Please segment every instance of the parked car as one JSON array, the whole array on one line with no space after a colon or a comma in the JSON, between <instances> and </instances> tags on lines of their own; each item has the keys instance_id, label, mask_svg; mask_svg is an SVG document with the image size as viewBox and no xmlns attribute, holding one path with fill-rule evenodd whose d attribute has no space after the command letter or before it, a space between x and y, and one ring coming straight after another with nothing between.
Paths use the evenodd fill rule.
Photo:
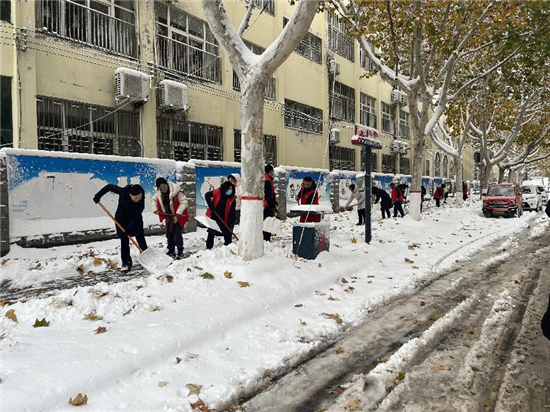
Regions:
<instances>
[{"instance_id":1,"label":"parked car","mask_svg":"<svg viewBox=\"0 0 550 412\"><path fill-rule=\"evenodd\" d=\"M531 210L540 211L543 206L543 202L542 197L539 190L537 186L531 185L523 185L521 189L522 193L523 205L523 210Z\"/></svg>"},{"instance_id":2,"label":"parked car","mask_svg":"<svg viewBox=\"0 0 550 412\"><path fill-rule=\"evenodd\" d=\"M521 191L519 185L515 183L509 184L493 184L489 186L487 193L484 197L483 202L482 210L485 217L498 216L511 216L518 217L522 215L523 211L523 201Z\"/></svg>"}]
</instances>

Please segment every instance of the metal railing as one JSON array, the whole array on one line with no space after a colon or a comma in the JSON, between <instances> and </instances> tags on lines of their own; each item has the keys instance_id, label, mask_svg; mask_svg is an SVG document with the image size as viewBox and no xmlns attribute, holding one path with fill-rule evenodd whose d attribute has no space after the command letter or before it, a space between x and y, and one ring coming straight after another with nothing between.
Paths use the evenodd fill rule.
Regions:
<instances>
[{"instance_id":1,"label":"metal railing","mask_svg":"<svg viewBox=\"0 0 550 412\"><path fill-rule=\"evenodd\" d=\"M334 51L338 54L347 59L353 62L354 60L354 40L350 37L333 27L329 27L328 33L329 43L329 49Z\"/></svg>"},{"instance_id":2,"label":"metal railing","mask_svg":"<svg viewBox=\"0 0 550 412\"><path fill-rule=\"evenodd\" d=\"M137 57L137 49L136 28L134 23L130 23L125 21L69 0L42 0L36 2L36 26L39 31L75 41L82 44L95 47L107 51L132 57Z\"/></svg>"},{"instance_id":3,"label":"metal railing","mask_svg":"<svg viewBox=\"0 0 550 412\"><path fill-rule=\"evenodd\" d=\"M161 35L156 35L157 45L157 61L160 66L178 72L187 74L191 76L217 83L221 83L221 58L220 56Z\"/></svg>"},{"instance_id":4,"label":"metal railing","mask_svg":"<svg viewBox=\"0 0 550 412\"><path fill-rule=\"evenodd\" d=\"M411 138L410 137L410 128L408 125L400 124L400 137L407 139Z\"/></svg>"}]
</instances>

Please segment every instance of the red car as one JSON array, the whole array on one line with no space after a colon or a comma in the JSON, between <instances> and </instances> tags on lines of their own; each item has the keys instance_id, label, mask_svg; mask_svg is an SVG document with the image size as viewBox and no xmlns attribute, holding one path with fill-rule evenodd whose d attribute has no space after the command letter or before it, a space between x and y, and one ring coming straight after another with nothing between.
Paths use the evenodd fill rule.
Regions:
<instances>
[{"instance_id":1,"label":"red car","mask_svg":"<svg viewBox=\"0 0 550 412\"><path fill-rule=\"evenodd\" d=\"M515 183L509 184L493 184L489 186L488 191L483 200L483 205L482 210L485 217L498 216L509 216L518 217L522 215L523 211L523 203L521 191L519 185Z\"/></svg>"}]
</instances>

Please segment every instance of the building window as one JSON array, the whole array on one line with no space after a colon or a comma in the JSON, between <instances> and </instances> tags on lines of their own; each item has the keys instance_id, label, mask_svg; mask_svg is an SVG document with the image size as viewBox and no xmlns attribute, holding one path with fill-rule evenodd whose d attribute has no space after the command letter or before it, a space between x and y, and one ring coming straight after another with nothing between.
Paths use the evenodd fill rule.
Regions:
<instances>
[{"instance_id":1,"label":"building window","mask_svg":"<svg viewBox=\"0 0 550 412\"><path fill-rule=\"evenodd\" d=\"M443 161L443 176L444 178L448 178L448 160L447 156L444 156Z\"/></svg>"},{"instance_id":2,"label":"building window","mask_svg":"<svg viewBox=\"0 0 550 412\"><path fill-rule=\"evenodd\" d=\"M382 172L385 173L396 173L396 155L393 154L389 155L383 154L382 157Z\"/></svg>"},{"instance_id":3,"label":"building window","mask_svg":"<svg viewBox=\"0 0 550 412\"><path fill-rule=\"evenodd\" d=\"M426 171L425 176L430 176L430 165L429 160L426 160L425 167L426 165Z\"/></svg>"},{"instance_id":4,"label":"building window","mask_svg":"<svg viewBox=\"0 0 550 412\"><path fill-rule=\"evenodd\" d=\"M276 100L276 81L275 77L271 77L266 87L265 92L265 98L271 100ZM257 46L249 42L244 41L245 45L254 53L257 55L261 55L265 50L259 46ZM237 75L233 69L233 89L237 91L241 91L240 82Z\"/></svg>"},{"instance_id":5,"label":"building window","mask_svg":"<svg viewBox=\"0 0 550 412\"><path fill-rule=\"evenodd\" d=\"M329 27L328 31L329 49L334 51L338 54L354 63L354 50L355 46L354 39L347 35L347 30L344 22L340 22L337 14L335 13L331 15L327 11L327 18Z\"/></svg>"},{"instance_id":6,"label":"building window","mask_svg":"<svg viewBox=\"0 0 550 412\"><path fill-rule=\"evenodd\" d=\"M331 118L334 119L346 121L351 123L355 123L355 89L338 82L334 82L334 85L331 84L329 88L330 92L329 94L331 111Z\"/></svg>"},{"instance_id":7,"label":"building window","mask_svg":"<svg viewBox=\"0 0 550 412\"><path fill-rule=\"evenodd\" d=\"M402 111L400 111L400 137L407 139L411 138L410 137L410 134L409 113Z\"/></svg>"},{"instance_id":8,"label":"building window","mask_svg":"<svg viewBox=\"0 0 550 412\"><path fill-rule=\"evenodd\" d=\"M373 151L371 151L371 171L374 172L378 172L378 154ZM365 150L366 149L362 148L361 153L361 170L364 171L366 167L365 162Z\"/></svg>"},{"instance_id":9,"label":"building window","mask_svg":"<svg viewBox=\"0 0 550 412\"><path fill-rule=\"evenodd\" d=\"M218 126L199 123L189 122L180 117L176 116L163 115L157 118L157 141L159 158L173 159L179 161L187 161L192 159L223 161L223 128Z\"/></svg>"},{"instance_id":10,"label":"building window","mask_svg":"<svg viewBox=\"0 0 550 412\"><path fill-rule=\"evenodd\" d=\"M375 70L375 67L373 63L366 52L361 47L360 50L360 66L366 71L370 71ZM370 42L368 42L372 50L374 51L374 45Z\"/></svg>"},{"instance_id":11,"label":"building window","mask_svg":"<svg viewBox=\"0 0 550 412\"><path fill-rule=\"evenodd\" d=\"M308 32L302 39L298 45L295 49L295 52L321 65L322 59L322 39ZM284 17L283 22L283 27L288 23L288 19Z\"/></svg>"},{"instance_id":12,"label":"building window","mask_svg":"<svg viewBox=\"0 0 550 412\"><path fill-rule=\"evenodd\" d=\"M393 113L393 109L392 106L386 103L382 102L382 131L387 133L391 135L395 135L395 117Z\"/></svg>"},{"instance_id":13,"label":"building window","mask_svg":"<svg viewBox=\"0 0 550 412\"><path fill-rule=\"evenodd\" d=\"M400 173L403 174L410 174L411 172L410 163L410 159L406 157L403 155L401 155L400 158Z\"/></svg>"},{"instance_id":14,"label":"building window","mask_svg":"<svg viewBox=\"0 0 550 412\"><path fill-rule=\"evenodd\" d=\"M254 6L261 10L261 12L264 12L274 16L275 12L274 0L252 0L254 4Z\"/></svg>"},{"instance_id":15,"label":"building window","mask_svg":"<svg viewBox=\"0 0 550 412\"><path fill-rule=\"evenodd\" d=\"M376 104L376 100L373 98L361 92L360 97L360 123L365 126L371 127L376 129L377 127Z\"/></svg>"},{"instance_id":16,"label":"building window","mask_svg":"<svg viewBox=\"0 0 550 412\"><path fill-rule=\"evenodd\" d=\"M440 155L438 152L435 157L434 166L434 177L441 177L441 160Z\"/></svg>"},{"instance_id":17,"label":"building window","mask_svg":"<svg viewBox=\"0 0 550 412\"><path fill-rule=\"evenodd\" d=\"M6 22L10 22L11 24L11 0L0 0L0 20Z\"/></svg>"},{"instance_id":18,"label":"building window","mask_svg":"<svg viewBox=\"0 0 550 412\"><path fill-rule=\"evenodd\" d=\"M128 156L141 156L139 117L138 113L99 106L47 97L37 97L38 134L38 148L42 150Z\"/></svg>"},{"instance_id":19,"label":"building window","mask_svg":"<svg viewBox=\"0 0 550 412\"><path fill-rule=\"evenodd\" d=\"M13 147L13 124L12 101L12 77L0 76L0 148L5 147Z\"/></svg>"},{"instance_id":20,"label":"building window","mask_svg":"<svg viewBox=\"0 0 550 412\"><path fill-rule=\"evenodd\" d=\"M330 147L330 170L342 170L355 171L355 149L350 148L346 148L338 146Z\"/></svg>"},{"instance_id":21,"label":"building window","mask_svg":"<svg viewBox=\"0 0 550 412\"><path fill-rule=\"evenodd\" d=\"M276 136L268 135L264 135L264 156L266 164L277 165L277 145ZM242 140L241 130L234 130L234 162L241 162Z\"/></svg>"},{"instance_id":22,"label":"building window","mask_svg":"<svg viewBox=\"0 0 550 412\"><path fill-rule=\"evenodd\" d=\"M323 111L320 109L296 102L291 100L285 99L285 107L284 111L285 123L285 127L295 129L309 133L318 134L323 134Z\"/></svg>"},{"instance_id":23,"label":"building window","mask_svg":"<svg viewBox=\"0 0 550 412\"><path fill-rule=\"evenodd\" d=\"M167 6L157 1L155 5L157 56L157 62L162 67L192 76L217 83L221 83L221 65L220 48L207 23L179 10Z\"/></svg>"},{"instance_id":24,"label":"building window","mask_svg":"<svg viewBox=\"0 0 550 412\"><path fill-rule=\"evenodd\" d=\"M449 167L449 178L451 179L455 178L455 172L454 161L451 160Z\"/></svg>"},{"instance_id":25,"label":"building window","mask_svg":"<svg viewBox=\"0 0 550 412\"><path fill-rule=\"evenodd\" d=\"M136 18L133 0L120 1L116 0L38 0L36 4L36 30L70 39L86 45L91 45L103 50L133 57L137 57L136 25Z\"/></svg>"}]
</instances>

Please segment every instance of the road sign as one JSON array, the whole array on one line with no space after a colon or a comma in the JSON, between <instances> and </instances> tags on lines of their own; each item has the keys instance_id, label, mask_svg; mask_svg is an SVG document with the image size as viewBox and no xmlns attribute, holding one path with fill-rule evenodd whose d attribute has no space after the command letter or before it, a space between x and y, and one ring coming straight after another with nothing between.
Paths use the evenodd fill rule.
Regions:
<instances>
[{"instance_id":1,"label":"road sign","mask_svg":"<svg viewBox=\"0 0 550 412\"><path fill-rule=\"evenodd\" d=\"M360 145L376 149L381 149L382 145L379 134L377 130L373 128L358 124L355 124L355 132L352 138L352 145Z\"/></svg>"}]
</instances>

